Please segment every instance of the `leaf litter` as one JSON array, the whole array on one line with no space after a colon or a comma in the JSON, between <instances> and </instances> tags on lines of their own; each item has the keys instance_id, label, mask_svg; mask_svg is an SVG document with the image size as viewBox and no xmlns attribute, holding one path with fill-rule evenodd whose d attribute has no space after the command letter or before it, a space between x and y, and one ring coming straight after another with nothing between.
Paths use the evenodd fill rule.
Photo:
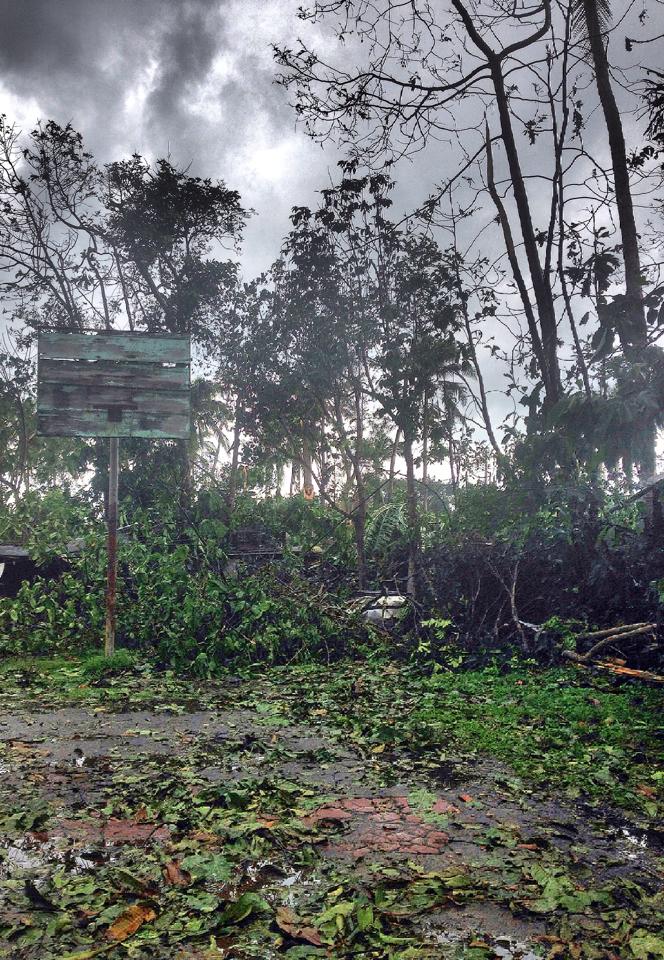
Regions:
<instances>
[{"instance_id":1,"label":"leaf litter","mask_svg":"<svg viewBox=\"0 0 664 960\"><path fill-rule=\"evenodd\" d=\"M439 737L401 738L399 726L379 696L358 698L350 712L345 694L362 668L350 665L343 683L320 670L272 671L242 683L197 684L150 672L83 690L65 684L50 691L37 670L35 688L11 689L0 722L3 779L0 789L0 956L20 960L106 955L139 958L362 957L410 960L425 958L653 958L664 955L660 858L655 825L614 808L608 811L554 785L547 787L493 757L456 749L453 729L444 750ZM391 672L391 693L408 691L412 677ZM640 796L645 804L655 802L651 782ZM372 691L373 680L362 677L362 689Z\"/></svg>"}]
</instances>

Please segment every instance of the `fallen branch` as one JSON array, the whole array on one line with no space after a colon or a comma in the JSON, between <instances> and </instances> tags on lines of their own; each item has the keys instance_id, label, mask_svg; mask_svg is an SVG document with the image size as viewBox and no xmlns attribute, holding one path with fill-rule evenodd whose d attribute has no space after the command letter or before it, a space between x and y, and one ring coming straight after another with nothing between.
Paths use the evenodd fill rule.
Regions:
<instances>
[{"instance_id":1,"label":"fallen branch","mask_svg":"<svg viewBox=\"0 0 664 960\"><path fill-rule=\"evenodd\" d=\"M608 631L609 635L606 635L596 643L585 654L580 654L575 651L564 650L561 656L579 663L587 663L591 661L596 654L612 644L636 637L651 634L658 628L655 622L620 632L612 632Z\"/></svg>"},{"instance_id":2,"label":"fallen branch","mask_svg":"<svg viewBox=\"0 0 664 960\"><path fill-rule=\"evenodd\" d=\"M575 640L589 640L600 639L607 636L613 636L631 631L643 627L650 626L649 622L637 622L639 623L630 624L588 632L578 634Z\"/></svg>"},{"instance_id":3,"label":"fallen branch","mask_svg":"<svg viewBox=\"0 0 664 960\"><path fill-rule=\"evenodd\" d=\"M648 682L656 683L660 684L664 683L664 676L659 675L645 670L640 670L609 662L597 661L591 664L578 663L577 666L584 669L599 669L620 676L624 676L642 680Z\"/></svg>"}]
</instances>

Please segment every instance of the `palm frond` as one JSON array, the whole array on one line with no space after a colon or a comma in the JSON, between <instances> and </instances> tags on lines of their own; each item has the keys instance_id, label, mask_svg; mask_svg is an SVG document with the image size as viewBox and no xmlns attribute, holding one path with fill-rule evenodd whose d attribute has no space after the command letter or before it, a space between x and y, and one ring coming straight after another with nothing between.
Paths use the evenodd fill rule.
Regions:
<instances>
[{"instance_id":1,"label":"palm frond","mask_svg":"<svg viewBox=\"0 0 664 960\"><path fill-rule=\"evenodd\" d=\"M571 35L579 44L585 56L590 53L590 35L592 30L599 28L600 37L605 35L611 27L613 18L611 0L571 0Z\"/></svg>"}]
</instances>

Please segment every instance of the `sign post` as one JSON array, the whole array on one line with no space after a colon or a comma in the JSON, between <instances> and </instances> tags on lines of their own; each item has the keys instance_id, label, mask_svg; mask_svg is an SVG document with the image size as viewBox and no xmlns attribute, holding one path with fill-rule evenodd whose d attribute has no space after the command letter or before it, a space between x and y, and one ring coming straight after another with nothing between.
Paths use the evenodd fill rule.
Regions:
<instances>
[{"instance_id":1,"label":"sign post","mask_svg":"<svg viewBox=\"0 0 664 960\"><path fill-rule=\"evenodd\" d=\"M116 614L117 555L118 499L119 449L119 440L116 436L110 439L108 509L107 514L108 534L107 545L108 557L106 603L105 640L105 654L110 657L115 651Z\"/></svg>"},{"instance_id":2,"label":"sign post","mask_svg":"<svg viewBox=\"0 0 664 960\"><path fill-rule=\"evenodd\" d=\"M107 515L108 534L107 545L108 554L104 653L111 656L115 649L116 615L119 447L119 437L158 439L188 439L191 432L190 387L190 340L187 336L153 335L114 331L90 332L53 330L40 332L38 342L38 433L43 436L109 437L109 481Z\"/></svg>"}]
</instances>

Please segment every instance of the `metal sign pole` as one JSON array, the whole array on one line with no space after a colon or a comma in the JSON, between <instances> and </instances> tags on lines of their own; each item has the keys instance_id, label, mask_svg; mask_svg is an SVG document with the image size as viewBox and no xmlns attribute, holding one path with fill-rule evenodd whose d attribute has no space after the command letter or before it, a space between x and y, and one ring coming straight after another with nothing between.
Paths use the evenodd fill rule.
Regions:
<instances>
[{"instance_id":1,"label":"metal sign pole","mask_svg":"<svg viewBox=\"0 0 664 960\"><path fill-rule=\"evenodd\" d=\"M110 440L109 475L108 514L107 518L108 530L107 548L108 556L106 600L105 650L106 657L112 655L115 649L116 615L117 546L118 506L119 439L113 436Z\"/></svg>"}]
</instances>

